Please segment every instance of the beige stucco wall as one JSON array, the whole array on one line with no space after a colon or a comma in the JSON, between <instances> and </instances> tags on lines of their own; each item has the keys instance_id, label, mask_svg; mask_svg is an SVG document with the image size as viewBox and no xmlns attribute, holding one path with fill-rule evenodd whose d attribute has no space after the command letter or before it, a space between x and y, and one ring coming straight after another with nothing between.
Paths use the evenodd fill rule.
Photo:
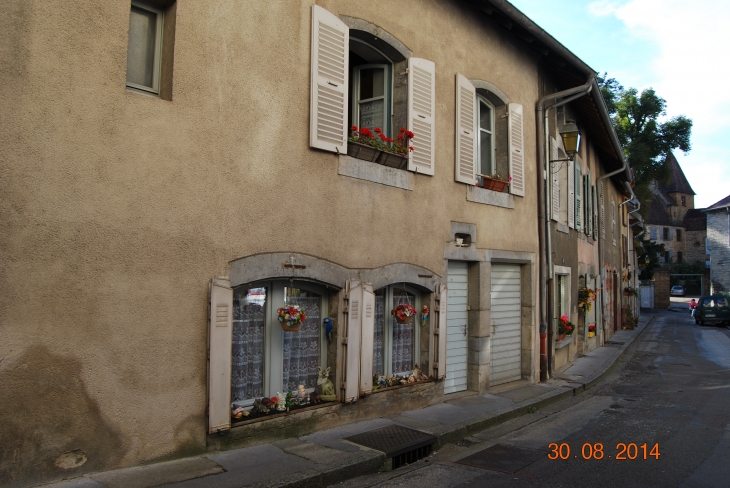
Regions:
<instances>
[{"instance_id":1,"label":"beige stucco wall","mask_svg":"<svg viewBox=\"0 0 730 488\"><path fill-rule=\"evenodd\" d=\"M207 287L212 276L226 273L230 260L257 253L294 251L321 257L351 268L370 268L403 261L442 274L451 221L477 223L478 247L537 253L534 103L537 98L537 69L533 59L503 31L487 26L478 13L448 2L352 2L343 0L318 2L333 13L366 19L393 34L416 55L436 62L437 135L435 176L416 175L413 192L337 175L337 155L309 149L310 2L177 2L172 102L125 90L125 78L129 1L77 2L12 0L0 4L1 29L7 39L0 50L0 95L5 114L0 123L2 293L0 297L0 412L1 446L0 483L33 475L39 479L133 464L205 449ZM466 202L466 187L454 181L454 78L456 73L491 82L524 107L526 197L516 197L513 210ZM60 454L81 448L89 458L83 467L68 472L53 465Z\"/></svg>"}]
</instances>

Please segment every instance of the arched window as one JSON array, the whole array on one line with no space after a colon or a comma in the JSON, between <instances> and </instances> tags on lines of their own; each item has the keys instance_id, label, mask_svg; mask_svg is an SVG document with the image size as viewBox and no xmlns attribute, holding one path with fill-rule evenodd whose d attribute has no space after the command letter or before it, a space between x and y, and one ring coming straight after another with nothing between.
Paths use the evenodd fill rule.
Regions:
<instances>
[{"instance_id":1,"label":"arched window","mask_svg":"<svg viewBox=\"0 0 730 488\"><path fill-rule=\"evenodd\" d=\"M352 125L362 128L365 127L372 130L379 127L389 137L391 133L392 69L392 61L376 48L364 41L353 37L350 41L350 63L352 71L350 96L351 102Z\"/></svg>"},{"instance_id":2,"label":"arched window","mask_svg":"<svg viewBox=\"0 0 730 488\"><path fill-rule=\"evenodd\" d=\"M420 363L420 328L418 324L418 316L414 316L411 322L407 324L399 324L390 313L393 308L400 304L407 303L420 312L420 293L415 289L406 285L399 284L384 287L375 291L375 313L373 359L373 374L385 375L408 374L412 371L414 364Z\"/></svg>"},{"instance_id":3,"label":"arched window","mask_svg":"<svg viewBox=\"0 0 730 488\"><path fill-rule=\"evenodd\" d=\"M494 122L494 105L481 95L477 95L478 109L478 128L479 132L478 139L478 173L487 175L498 173L495 164Z\"/></svg>"},{"instance_id":4,"label":"arched window","mask_svg":"<svg viewBox=\"0 0 730 488\"><path fill-rule=\"evenodd\" d=\"M310 392L315 388L318 375L318 368L326 364L326 341L322 332L322 321L328 314L328 296L324 289L309 282L289 281L270 281L235 287L233 294L233 324L231 378L231 403L240 406L250 405L255 398L275 396L277 392L293 391L303 384ZM298 332L284 331L277 318L277 311L280 307L298 305L307 315Z\"/></svg>"}]
</instances>

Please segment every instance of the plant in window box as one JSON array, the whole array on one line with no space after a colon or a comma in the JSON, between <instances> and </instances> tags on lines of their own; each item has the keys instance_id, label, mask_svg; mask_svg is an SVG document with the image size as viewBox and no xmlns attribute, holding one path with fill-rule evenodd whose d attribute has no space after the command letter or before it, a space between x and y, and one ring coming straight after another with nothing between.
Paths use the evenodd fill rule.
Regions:
<instances>
[{"instance_id":1,"label":"plant in window box","mask_svg":"<svg viewBox=\"0 0 730 488\"><path fill-rule=\"evenodd\" d=\"M591 338L595 336L596 330L596 325L594 324L590 324L588 327L588 337Z\"/></svg>"},{"instance_id":2,"label":"plant in window box","mask_svg":"<svg viewBox=\"0 0 730 488\"><path fill-rule=\"evenodd\" d=\"M391 314L396 320L400 324L407 324L411 322L414 315L416 315L416 311L415 308L408 304L400 304L391 310Z\"/></svg>"},{"instance_id":3,"label":"plant in window box","mask_svg":"<svg viewBox=\"0 0 730 488\"><path fill-rule=\"evenodd\" d=\"M623 291L625 296L638 296L638 292L635 288L631 287L625 287Z\"/></svg>"},{"instance_id":4,"label":"plant in window box","mask_svg":"<svg viewBox=\"0 0 730 488\"><path fill-rule=\"evenodd\" d=\"M499 192L504 192L507 188L512 180L512 176L505 176L495 173L496 174L486 175L480 174L476 175L481 179L481 186L478 180L475 186L480 186L483 188Z\"/></svg>"},{"instance_id":5,"label":"plant in window box","mask_svg":"<svg viewBox=\"0 0 730 488\"><path fill-rule=\"evenodd\" d=\"M414 137L414 133L403 128L401 128L395 140L389 138L382 133L379 128L374 129L378 134L382 142L381 149L382 151L378 158L377 162L386 166L402 169L407 168L408 158L408 153L414 149L410 144L410 140Z\"/></svg>"},{"instance_id":6,"label":"plant in window box","mask_svg":"<svg viewBox=\"0 0 730 488\"><path fill-rule=\"evenodd\" d=\"M347 154L352 157L369 161L375 162L380 154L380 143L369 129L364 127L360 129L353 125L351 128L351 135L348 139L348 147Z\"/></svg>"},{"instance_id":7,"label":"plant in window box","mask_svg":"<svg viewBox=\"0 0 730 488\"><path fill-rule=\"evenodd\" d=\"M298 331L303 321L306 320L306 313L300 310L298 304L293 306L283 307L277 310L278 319L283 330L288 331Z\"/></svg>"},{"instance_id":8,"label":"plant in window box","mask_svg":"<svg viewBox=\"0 0 730 488\"><path fill-rule=\"evenodd\" d=\"M577 307L585 313L591 312L592 307L592 303L596 301L597 291L598 293L599 289L596 290L586 287L579 288L578 303Z\"/></svg>"},{"instance_id":9,"label":"plant in window box","mask_svg":"<svg viewBox=\"0 0 730 488\"><path fill-rule=\"evenodd\" d=\"M565 336L571 336L575 329L575 325L569 321L569 318L566 314L560 317L558 325L558 341L565 339Z\"/></svg>"}]
</instances>

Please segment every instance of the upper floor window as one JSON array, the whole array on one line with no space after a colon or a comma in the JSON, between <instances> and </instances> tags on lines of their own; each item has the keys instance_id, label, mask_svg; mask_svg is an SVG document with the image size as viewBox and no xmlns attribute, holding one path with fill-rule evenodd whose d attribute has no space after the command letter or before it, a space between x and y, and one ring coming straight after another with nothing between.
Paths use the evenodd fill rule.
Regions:
<instances>
[{"instance_id":1,"label":"upper floor window","mask_svg":"<svg viewBox=\"0 0 730 488\"><path fill-rule=\"evenodd\" d=\"M481 80L470 80L460 74L456 74L456 130L455 153L455 180L470 185L480 184L486 176L496 176L509 181L509 190L512 194L524 196L525 191L524 170L523 105L509 102L504 94L492 84Z\"/></svg>"},{"instance_id":2,"label":"upper floor window","mask_svg":"<svg viewBox=\"0 0 730 488\"><path fill-rule=\"evenodd\" d=\"M665 241L669 241L670 239L670 229L666 227L664 227L663 230L663 240Z\"/></svg>"},{"instance_id":3,"label":"upper floor window","mask_svg":"<svg viewBox=\"0 0 730 488\"><path fill-rule=\"evenodd\" d=\"M681 196L681 206L686 207L686 196Z\"/></svg>"},{"instance_id":4,"label":"upper floor window","mask_svg":"<svg viewBox=\"0 0 730 488\"><path fill-rule=\"evenodd\" d=\"M160 77L160 66L162 43L163 12L159 9L137 1L132 1L129 25L127 60L127 86L154 93L159 93Z\"/></svg>"},{"instance_id":5,"label":"upper floor window","mask_svg":"<svg viewBox=\"0 0 730 488\"><path fill-rule=\"evenodd\" d=\"M360 40L351 38L350 43L351 87L350 91L351 103L352 124L360 128L367 128L372 131L376 128L380 128L386 136L391 137L391 112L392 62L374 47Z\"/></svg>"},{"instance_id":6,"label":"upper floor window","mask_svg":"<svg viewBox=\"0 0 730 488\"><path fill-rule=\"evenodd\" d=\"M681 229L677 229L676 232L676 240L678 241L682 241L682 233Z\"/></svg>"}]
</instances>

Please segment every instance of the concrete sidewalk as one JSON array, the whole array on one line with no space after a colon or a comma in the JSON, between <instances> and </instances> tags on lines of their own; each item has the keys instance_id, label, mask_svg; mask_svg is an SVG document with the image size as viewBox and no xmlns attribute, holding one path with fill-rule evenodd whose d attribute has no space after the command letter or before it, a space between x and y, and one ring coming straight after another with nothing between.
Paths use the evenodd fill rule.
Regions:
<instances>
[{"instance_id":1,"label":"concrete sidewalk","mask_svg":"<svg viewBox=\"0 0 730 488\"><path fill-rule=\"evenodd\" d=\"M99 488L148 488L161 485L184 488L221 487L313 487L328 486L347 479L378 472L387 460L384 453L347 442L344 438L394 424L433 434L438 440L437 447L456 442L481 430L534 411L555 402L582 392L600 380L649 323L654 313L644 313L636 329L617 332L605 345L576 360L573 365L546 383L514 385L493 389L491 394L465 396L453 395L443 403L421 409L345 425L299 438L288 439L265 445L228 451L144 466L98 473L46 486L56 488L88 487Z\"/></svg>"}]
</instances>

